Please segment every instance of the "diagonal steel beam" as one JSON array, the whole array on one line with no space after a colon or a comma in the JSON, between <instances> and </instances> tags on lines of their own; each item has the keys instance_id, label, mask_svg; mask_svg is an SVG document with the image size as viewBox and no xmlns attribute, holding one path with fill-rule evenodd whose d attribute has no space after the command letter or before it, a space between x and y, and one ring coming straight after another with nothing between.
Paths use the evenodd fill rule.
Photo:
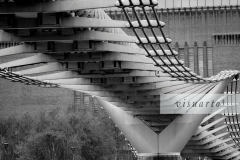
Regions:
<instances>
[{"instance_id":1,"label":"diagonal steel beam","mask_svg":"<svg viewBox=\"0 0 240 160\"><path fill-rule=\"evenodd\" d=\"M14 46L2 49L0 49L0 57L4 56L8 56L16 54L27 53L32 52L34 51L34 47L31 45L26 44L22 44L20 45Z\"/></svg>"},{"instance_id":2,"label":"diagonal steel beam","mask_svg":"<svg viewBox=\"0 0 240 160\"><path fill-rule=\"evenodd\" d=\"M21 59L8 62L0 64L0 66L4 68L8 68L22 66L28 65L35 64L39 63L52 62L56 61L53 57L46 54L39 53L39 54L29 57Z\"/></svg>"},{"instance_id":3,"label":"diagonal steel beam","mask_svg":"<svg viewBox=\"0 0 240 160\"><path fill-rule=\"evenodd\" d=\"M37 23L33 23L25 24L25 21L30 21L37 20L30 18L24 18L24 21L21 21L22 19L15 18L15 26L11 27L7 26L0 26L0 29L8 30L25 29L42 29L61 28L125 28L127 23L128 22L124 21L105 19L88 18L82 17L61 17L59 21L62 22L58 25L40 25L40 27Z\"/></svg>"},{"instance_id":4,"label":"diagonal steel beam","mask_svg":"<svg viewBox=\"0 0 240 160\"><path fill-rule=\"evenodd\" d=\"M68 1L70 0L66 0L62 1L50 1L38 2L34 5L30 6L20 6L13 2L7 3L0 2L0 13L3 14L17 13L26 12L33 12L37 13L42 12L62 12L78 10L85 9L104 8L110 7L114 7L116 1L114 0L97 0L99 1L93 0L74 0Z\"/></svg>"},{"instance_id":5,"label":"diagonal steel beam","mask_svg":"<svg viewBox=\"0 0 240 160\"><path fill-rule=\"evenodd\" d=\"M73 35L67 35L65 36L59 35L55 33L51 34L47 34L39 33L31 36L21 37L4 31L0 31L0 42L29 42L48 41L67 41L71 40L78 41L86 41L90 40L101 41L107 41L120 42L124 42L135 43L137 39L136 37L125 35L116 34L112 33L103 32L88 30L84 30L86 31L80 31Z\"/></svg>"},{"instance_id":6,"label":"diagonal steel beam","mask_svg":"<svg viewBox=\"0 0 240 160\"><path fill-rule=\"evenodd\" d=\"M49 63L45 65L41 66L28 69L18 71L17 73L21 75L25 75L36 74L42 73L55 71L59 71L63 70L64 66L61 64L57 62L52 62L54 63Z\"/></svg>"},{"instance_id":7,"label":"diagonal steel beam","mask_svg":"<svg viewBox=\"0 0 240 160\"><path fill-rule=\"evenodd\" d=\"M118 77L152 77L156 77L156 73L155 72L147 71L138 71L134 70L128 73L124 73L108 74L80 74L77 72L69 71L65 71L57 73L53 73L39 76L35 77L40 80L51 80L55 79L72 78L101 78ZM166 92L168 91L178 89L169 87L167 88L162 89ZM169 77L169 75L163 73L159 76L164 77ZM184 85L181 87L179 88L183 88L187 86L192 85L191 83Z\"/></svg>"}]
</instances>

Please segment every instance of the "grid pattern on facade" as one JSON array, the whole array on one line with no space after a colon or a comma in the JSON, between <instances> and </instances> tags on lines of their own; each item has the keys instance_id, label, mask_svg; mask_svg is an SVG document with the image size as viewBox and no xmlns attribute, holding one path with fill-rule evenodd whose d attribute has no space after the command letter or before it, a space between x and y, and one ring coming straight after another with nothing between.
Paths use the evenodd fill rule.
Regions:
<instances>
[{"instance_id":1,"label":"grid pattern on facade","mask_svg":"<svg viewBox=\"0 0 240 160\"><path fill-rule=\"evenodd\" d=\"M158 0L158 8L180 8L199 7L216 6L228 6L232 5L233 6L238 5L240 4L240 0Z\"/></svg>"},{"instance_id":2,"label":"grid pattern on facade","mask_svg":"<svg viewBox=\"0 0 240 160\"><path fill-rule=\"evenodd\" d=\"M212 76L213 74L213 48L211 47L203 47L205 46L194 48L195 47L190 47L184 48L181 46L182 47L178 49L179 55L179 59L181 60L185 60L185 64L188 64L190 69L193 71L194 71L200 75L205 77ZM186 57L187 55L188 57L188 58ZM186 61L187 59L187 63ZM195 53L196 52L198 53Z\"/></svg>"},{"instance_id":3,"label":"grid pattern on facade","mask_svg":"<svg viewBox=\"0 0 240 160\"><path fill-rule=\"evenodd\" d=\"M213 35L213 37L214 45L219 46L231 46L240 45L240 33L233 33L231 34L217 34Z\"/></svg>"},{"instance_id":4,"label":"grid pattern on facade","mask_svg":"<svg viewBox=\"0 0 240 160\"><path fill-rule=\"evenodd\" d=\"M197 8L207 8L211 9L213 6L216 10L216 8L223 7L232 7L240 5L240 0L158 0L159 3L158 4L157 9L160 10L170 11L176 9L174 10L189 9L191 8L193 10ZM120 11L122 10L116 7L110 7L112 8L107 8L106 11Z\"/></svg>"}]
</instances>

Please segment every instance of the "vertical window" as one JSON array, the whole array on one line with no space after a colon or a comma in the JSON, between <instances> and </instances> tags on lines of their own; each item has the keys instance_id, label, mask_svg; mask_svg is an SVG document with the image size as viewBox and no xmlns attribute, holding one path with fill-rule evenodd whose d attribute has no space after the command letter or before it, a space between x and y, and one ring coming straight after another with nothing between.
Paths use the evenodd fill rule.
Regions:
<instances>
[{"instance_id":1,"label":"vertical window","mask_svg":"<svg viewBox=\"0 0 240 160\"><path fill-rule=\"evenodd\" d=\"M204 76L203 63L203 48L198 48L198 54L199 68L199 74L202 76Z\"/></svg>"},{"instance_id":2,"label":"vertical window","mask_svg":"<svg viewBox=\"0 0 240 160\"><path fill-rule=\"evenodd\" d=\"M179 48L179 59L184 61L184 55L185 51L184 48Z\"/></svg>"},{"instance_id":3,"label":"vertical window","mask_svg":"<svg viewBox=\"0 0 240 160\"><path fill-rule=\"evenodd\" d=\"M99 104L98 103L97 99L95 98L94 97L93 102L94 106L97 106L97 108Z\"/></svg>"},{"instance_id":4,"label":"vertical window","mask_svg":"<svg viewBox=\"0 0 240 160\"><path fill-rule=\"evenodd\" d=\"M208 76L212 76L213 74L213 56L212 52L213 54L212 48L208 47L207 50L207 54L208 68Z\"/></svg>"},{"instance_id":5,"label":"vertical window","mask_svg":"<svg viewBox=\"0 0 240 160\"><path fill-rule=\"evenodd\" d=\"M189 67L193 72L194 70L194 49L193 48L189 48L188 50L189 56Z\"/></svg>"},{"instance_id":6,"label":"vertical window","mask_svg":"<svg viewBox=\"0 0 240 160\"><path fill-rule=\"evenodd\" d=\"M89 106L89 100L90 102L89 97L89 95L84 95L84 106L88 106L87 107Z\"/></svg>"}]
</instances>

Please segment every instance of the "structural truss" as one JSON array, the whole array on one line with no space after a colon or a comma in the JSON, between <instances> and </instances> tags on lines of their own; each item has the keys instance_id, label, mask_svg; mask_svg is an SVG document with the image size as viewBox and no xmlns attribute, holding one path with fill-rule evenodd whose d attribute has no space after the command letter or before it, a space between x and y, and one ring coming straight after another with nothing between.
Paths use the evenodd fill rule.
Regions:
<instances>
[{"instance_id":1,"label":"structural truss","mask_svg":"<svg viewBox=\"0 0 240 160\"><path fill-rule=\"evenodd\" d=\"M98 99L100 103L134 148L139 158L168 156L179 157L180 153L185 157L202 155L217 159L240 159L239 144L239 125L236 96L239 72L234 70L221 72L216 76L204 78L196 74L184 66L184 62L178 59L178 53L170 47L171 39L164 34L163 29L165 24L158 15L155 8L159 3L155 0L58 0L54 1L46 0L29 0L25 1L17 0L5 0L0 2L0 56L3 63L0 64L0 77L13 82L19 82L28 85L36 85L42 87L61 87L89 94ZM198 101L203 100L219 100L213 95L225 93L228 100L219 110L205 114L188 114L189 110L182 110L180 114L162 114L160 108L170 109L169 98L175 102L185 99ZM125 16L122 21L113 20L101 9L109 7L118 7L123 10ZM121 28L132 30L135 36L128 36ZM159 96L167 94L172 95L165 99ZM148 12L152 12L154 16L150 17ZM209 108L200 108L200 110L209 110ZM5 63L5 59L12 59ZM133 13L130 17L129 12Z\"/></svg>"}]
</instances>

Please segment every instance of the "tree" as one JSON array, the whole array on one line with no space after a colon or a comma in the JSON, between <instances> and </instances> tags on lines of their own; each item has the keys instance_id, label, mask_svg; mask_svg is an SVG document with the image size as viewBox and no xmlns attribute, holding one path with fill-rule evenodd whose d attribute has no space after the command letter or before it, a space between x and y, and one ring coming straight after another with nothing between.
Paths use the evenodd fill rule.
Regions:
<instances>
[{"instance_id":1,"label":"tree","mask_svg":"<svg viewBox=\"0 0 240 160\"><path fill-rule=\"evenodd\" d=\"M100 112L98 116L93 116L91 112L85 109L83 110L76 110L76 108L71 108L66 111L60 110L58 108L53 110L42 112L37 115L32 115L26 114L21 117L7 118L0 118L0 133L2 138L9 143L9 153L17 160L72 160L73 158L76 160L110 160L114 159L118 146L125 143L119 143L119 141L125 141L118 138L119 131L104 112ZM4 150L0 149L0 153Z\"/></svg>"}]
</instances>

